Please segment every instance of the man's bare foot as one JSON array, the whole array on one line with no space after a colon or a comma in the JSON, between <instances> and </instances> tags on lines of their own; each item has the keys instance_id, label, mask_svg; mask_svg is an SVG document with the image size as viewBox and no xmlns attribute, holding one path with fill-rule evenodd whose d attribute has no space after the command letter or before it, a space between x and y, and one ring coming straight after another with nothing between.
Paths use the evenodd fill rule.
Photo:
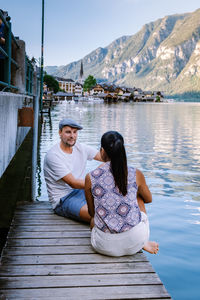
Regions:
<instances>
[{"instance_id":1,"label":"man's bare foot","mask_svg":"<svg viewBox=\"0 0 200 300\"><path fill-rule=\"evenodd\" d=\"M143 250L144 250L152 254L157 254L157 253L159 249L159 244L157 242L151 241L149 241L144 245Z\"/></svg>"}]
</instances>

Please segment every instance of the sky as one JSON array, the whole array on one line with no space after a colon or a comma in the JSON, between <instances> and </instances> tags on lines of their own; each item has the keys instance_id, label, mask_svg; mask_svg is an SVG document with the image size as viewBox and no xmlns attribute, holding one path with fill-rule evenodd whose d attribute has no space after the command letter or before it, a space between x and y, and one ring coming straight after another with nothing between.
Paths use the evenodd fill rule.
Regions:
<instances>
[{"instance_id":1,"label":"sky","mask_svg":"<svg viewBox=\"0 0 200 300\"><path fill-rule=\"evenodd\" d=\"M44 65L58 66L67 64L80 59L99 47L106 47L113 41L118 38L125 35L132 35L141 29L144 24L154 21L167 15L185 13L194 11L200 7L200 1L198 0L134 0L45 0L44 35ZM35 57L38 61L41 56L41 35L42 13L42 0L0 0L0 8L7 11L11 18L13 34L26 42L26 53L30 58Z\"/></svg>"}]
</instances>

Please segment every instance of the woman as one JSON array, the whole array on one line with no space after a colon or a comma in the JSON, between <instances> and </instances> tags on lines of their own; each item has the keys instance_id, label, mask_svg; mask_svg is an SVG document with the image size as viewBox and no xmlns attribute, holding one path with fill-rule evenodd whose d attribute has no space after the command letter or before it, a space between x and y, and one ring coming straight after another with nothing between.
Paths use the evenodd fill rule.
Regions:
<instances>
[{"instance_id":1,"label":"woman","mask_svg":"<svg viewBox=\"0 0 200 300\"><path fill-rule=\"evenodd\" d=\"M158 253L158 243L149 241L149 224L144 203L148 203L152 202L152 196L146 184L144 176L141 171L132 167L128 167L123 137L117 131L108 131L101 137L101 156L104 163L94 170L86 175L85 184L85 193L88 206L88 211L92 218L91 225L92 229L91 238L91 244L96 251L103 254L111 256L116 256L131 255L143 249L153 254Z\"/></svg>"}]
</instances>

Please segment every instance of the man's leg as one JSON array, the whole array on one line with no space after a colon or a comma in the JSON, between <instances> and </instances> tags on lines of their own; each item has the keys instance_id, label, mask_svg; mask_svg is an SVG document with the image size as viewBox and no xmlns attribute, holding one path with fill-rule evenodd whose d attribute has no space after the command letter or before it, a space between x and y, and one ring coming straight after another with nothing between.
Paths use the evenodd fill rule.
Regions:
<instances>
[{"instance_id":1,"label":"man's leg","mask_svg":"<svg viewBox=\"0 0 200 300\"><path fill-rule=\"evenodd\" d=\"M83 190L80 190L74 189L71 193L61 199L60 203L56 208L55 210L54 210L56 214L61 215L64 217L86 222L90 223L91 218L88 212L88 208L86 203L85 194Z\"/></svg>"}]
</instances>

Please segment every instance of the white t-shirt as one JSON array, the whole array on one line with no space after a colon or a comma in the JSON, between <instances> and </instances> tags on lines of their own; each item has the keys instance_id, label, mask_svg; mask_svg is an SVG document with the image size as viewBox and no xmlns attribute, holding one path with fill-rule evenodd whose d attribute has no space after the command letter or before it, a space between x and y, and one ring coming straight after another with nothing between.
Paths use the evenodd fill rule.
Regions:
<instances>
[{"instance_id":1,"label":"white t-shirt","mask_svg":"<svg viewBox=\"0 0 200 300\"><path fill-rule=\"evenodd\" d=\"M68 194L72 191L72 187L70 186L62 180L63 177L70 173L77 179L84 179L85 175L86 166L87 160L92 160L96 155L98 151L94 148L77 142L73 147L73 150L71 154L66 153L62 151L60 147L60 143L53 146L47 153L44 159L44 175L46 183L49 200L51 202L53 209L56 207L60 200L60 198Z\"/></svg>"}]
</instances>

